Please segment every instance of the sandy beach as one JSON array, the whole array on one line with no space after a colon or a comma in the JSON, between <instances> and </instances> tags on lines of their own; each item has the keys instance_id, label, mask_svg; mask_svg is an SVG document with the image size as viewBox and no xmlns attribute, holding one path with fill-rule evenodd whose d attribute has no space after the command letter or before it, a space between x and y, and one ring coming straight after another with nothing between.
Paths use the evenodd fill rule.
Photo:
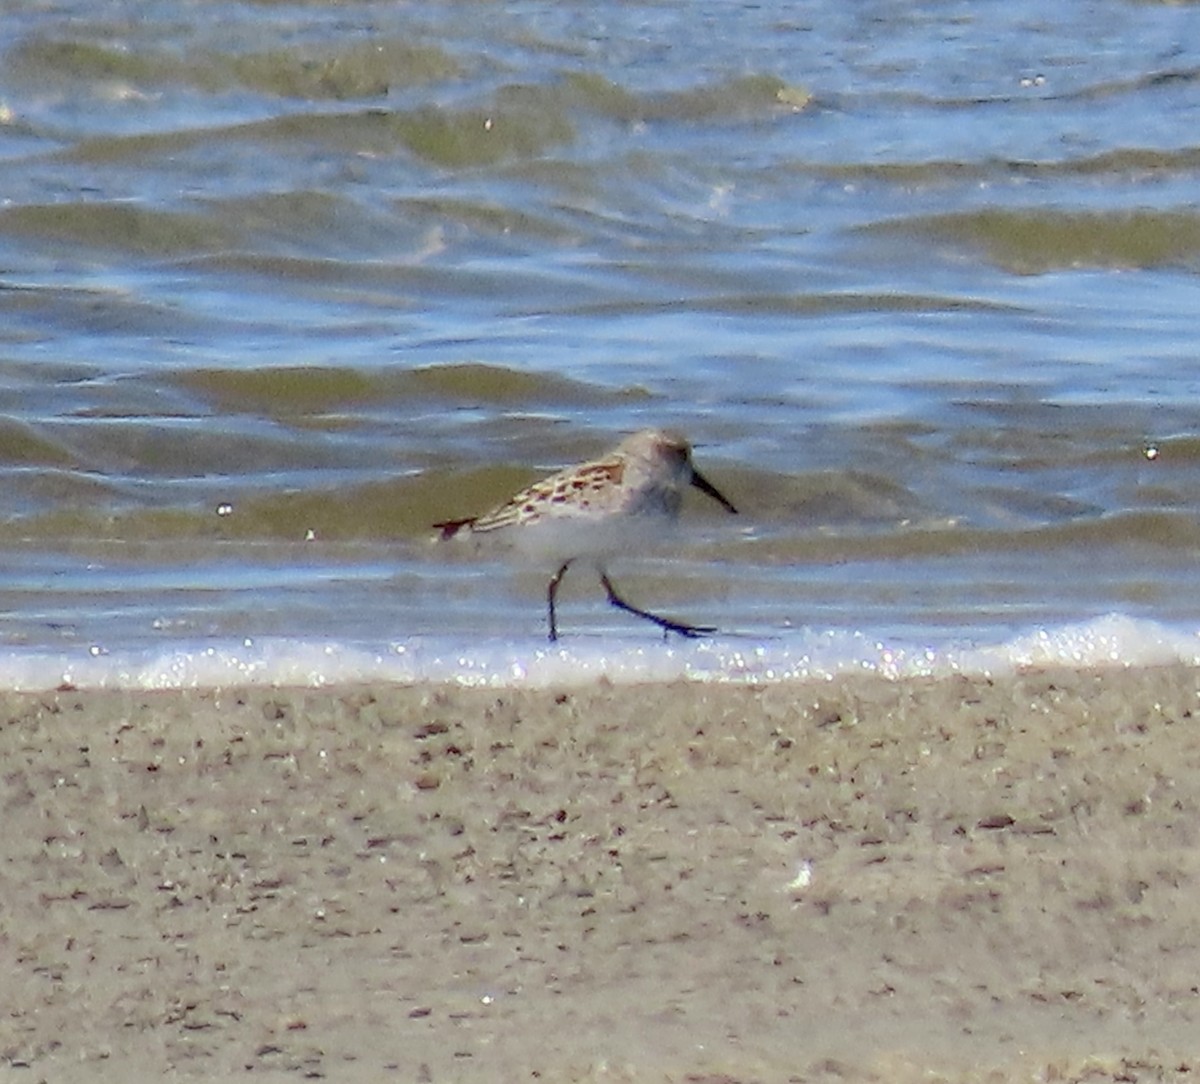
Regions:
<instances>
[{"instance_id":1,"label":"sandy beach","mask_svg":"<svg viewBox=\"0 0 1200 1084\"><path fill-rule=\"evenodd\" d=\"M891 682L873 677L751 688L689 684L548 690L380 687L0 694L3 830L0 950L5 973L0 1048L4 1079L59 1082L218 1079L665 1081L1195 1080L1200 1073L1200 732L1200 671L1174 667Z\"/></svg>"}]
</instances>

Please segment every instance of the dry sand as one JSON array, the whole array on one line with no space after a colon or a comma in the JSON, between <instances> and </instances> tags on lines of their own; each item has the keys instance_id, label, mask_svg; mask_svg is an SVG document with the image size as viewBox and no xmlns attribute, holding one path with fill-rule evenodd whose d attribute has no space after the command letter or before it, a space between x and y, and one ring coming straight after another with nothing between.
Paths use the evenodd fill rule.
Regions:
<instances>
[{"instance_id":1,"label":"dry sand","mask_svg":"<svg viewBox=\"0 0 1200 1084\"><path fill-rule=\"evenodd\" d=\"M486 1081L1200 1080L1200 671L1179 667L893 682L871 678L752 689L689 684L540 691L436 687L0 694L3 842L0 858L0 1078L50 1082L178 1079Z\"/></svg>"}]
</instances>

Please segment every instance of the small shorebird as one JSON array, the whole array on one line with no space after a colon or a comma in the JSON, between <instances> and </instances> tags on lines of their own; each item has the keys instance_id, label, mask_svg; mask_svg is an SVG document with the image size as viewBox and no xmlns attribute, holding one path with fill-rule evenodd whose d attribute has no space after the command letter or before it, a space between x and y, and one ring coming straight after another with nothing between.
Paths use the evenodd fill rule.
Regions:
<instances>
[{"instance_id":1,"label":"small shorebird","mask_svg":"<svg viewBox=\"0 0 1200 1084\"><path fill-rule=\"evenodd\" d=\"M678 517L685 488L692 485L722 505L729 513L737 513L735 506L692 466L690 443L675 431L645 430L628 437L604 457L567 468L525 488L504 503L481 516L433 524L443 539L500 532L523 554L558 564L548 588L549 639L557 640L556 593L566 571L577 559L592 559L611 605L654 623L666 631L692 637L712 633L716 629L671 620L631 605L618 595L603 565L603 558L659 540Z\"/></svg>"}]
</instances>

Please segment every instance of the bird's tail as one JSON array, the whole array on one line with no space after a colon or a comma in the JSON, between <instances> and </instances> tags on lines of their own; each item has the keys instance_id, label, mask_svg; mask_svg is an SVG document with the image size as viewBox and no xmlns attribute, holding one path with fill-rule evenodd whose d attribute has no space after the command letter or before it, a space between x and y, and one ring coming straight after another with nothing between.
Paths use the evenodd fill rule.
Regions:
<instances>
[{"instance_id":1,"label":"bird's tail","mask_svg":"<svg viewBox=\"0 0 1200 1084\"><path fill-rule=\"evenodd\" d=\"M465 529L469 529L475 521L475 517L445 521L432 524L433 528L439 532L439 540L448 540L454 538Z\"/></svg>"}]
</instances>

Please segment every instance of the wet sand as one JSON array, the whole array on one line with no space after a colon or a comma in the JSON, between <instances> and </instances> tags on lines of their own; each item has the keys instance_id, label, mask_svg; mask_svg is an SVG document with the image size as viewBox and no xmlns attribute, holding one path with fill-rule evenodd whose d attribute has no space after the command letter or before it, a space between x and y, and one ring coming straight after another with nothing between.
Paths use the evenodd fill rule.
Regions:
<instances>
[{"instance_id":1,"label":"wet sand","mask_svg":"<svg viewBox=\"0 0 1200 1084\"><path fill-rule=\"evenodd\" d=\"M2 787L0 1068L5 1079L58 1082L205 1079L669 1081L1195 1080L1200 1073L1200 671L1179 667L891 682L868 677L753 689L689 684L543 691L442 687L0 694Z\"/></svg>"}]
</instances>

